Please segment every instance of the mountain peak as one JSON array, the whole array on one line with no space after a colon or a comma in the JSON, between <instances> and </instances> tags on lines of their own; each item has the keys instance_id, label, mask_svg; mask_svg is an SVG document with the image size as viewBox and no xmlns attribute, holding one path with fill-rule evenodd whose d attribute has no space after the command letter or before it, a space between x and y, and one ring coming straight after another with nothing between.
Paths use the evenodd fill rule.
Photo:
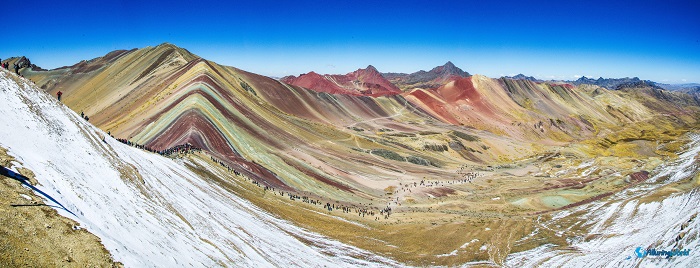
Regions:
<instances>
[{"instance_id":1,"label":"mountain peak","mask_svg":"<svg viewBox=\"0 0 700 268\"><path fill-rule=\"evenodd\" d=\"M179 50L183 50L183 49L171 43L165 42L156 46L155 49L170 49Z\"/></svg>"},{"instance_id":2,"label":"mountain peak","mask_svg":"<svg viewBox=\"0 0 700 268\"><path fill-rule=\"evenodd\" d=\"M378 73L378 71L373 65L369 65L365 68L365 72L366 71L374 73L376 73L374 72Z\"/></svg>"},{"instance_id":3,"label":"mountain peak","mask_svg":"<svg viewBox=\"0 0 700 268\"><path fill-rule=\"evenodd\" d=\"M471 75L456 66L450 61L448 61L448 62L441 66L436 67L432 69L432 70L428 72L431 73L436 76L452 76L467 77Z\"/></svg>"}]
</instances>

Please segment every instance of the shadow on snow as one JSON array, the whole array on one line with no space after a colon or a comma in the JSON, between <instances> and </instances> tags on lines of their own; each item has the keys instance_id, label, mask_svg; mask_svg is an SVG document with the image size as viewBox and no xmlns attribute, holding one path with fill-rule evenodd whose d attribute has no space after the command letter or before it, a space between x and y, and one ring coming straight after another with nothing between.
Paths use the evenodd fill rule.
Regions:
<instances>
[{"instance_id":1,"label":"shadow on snow","mask_svg":"<svg viewBox=\"0 0 700 268\"><path fill-rule=\"evenodd\" d=\"M34 186L30 184L29 178L10 170L3 166L0 166L0 175L2 175L16 180L20 182L25 186L31 189L35 192L43 196L59 206L55 206L47 205L48 206L62 209L75 216L79 217L62 205L62 204L52 197ZM39 206L37 205L12 205L13 207L20 206Z\"/></svg>"}]
</instances>

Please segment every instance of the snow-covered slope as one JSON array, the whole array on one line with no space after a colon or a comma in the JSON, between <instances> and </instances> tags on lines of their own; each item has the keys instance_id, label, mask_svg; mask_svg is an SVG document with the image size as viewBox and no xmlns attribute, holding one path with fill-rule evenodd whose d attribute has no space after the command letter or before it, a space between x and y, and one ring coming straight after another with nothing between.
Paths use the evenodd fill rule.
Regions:
<instances>
[{"instance_id":1,"label":"snow-covered slope","mask_svg":"<svg viewBox=\"0 0 700 268\"><path fill-rule=\"evenodd\" d=\"M572 224L562 224L562 218L581 227L588 232L568 238L569 247L556 247L552 245L544 245L535 249L510 255L506 261L506 265L512 267L646 267L654 266L671 267L700 267L700 192L697 182L697 178L700 167L700 135L691 135L692 141L686 148L686 152L682 153L677 160L660 166L646 182L616 194L607 199L553 214L553 220L541 223L540 228L555 230L558 235L562 235L572 228ZM668 259L656 256L637 257L638 247L642 251L649 249L663 250L690 249L689 256L675 256ZM695 180L695 185L691 190L670 189L677 192L666 196L658 194L661 189L674 183Z\"/></svg>"},{"instance_id":2,"label":"snow-covered slope","mask_svg":"<svg viewBox=\"0 0 700 268\"><path fill-rule=\"evenodd\" d=\"M97 235L116 260L130 267L159 266L164 267L189 266L301 266L306 267L329 266L395 266L395 262L309 232L277 218L189 170L182 163L124 145L108 137L103 141L106 134L85 121L72 111L24 79L2 70L0 74L0 145L19 161L18 165L32 170L40 185L36 187L65 207L60 213L79 222L82 227ZM295 236L313 243L302 243Z\"/></svg>"}]
</instances>

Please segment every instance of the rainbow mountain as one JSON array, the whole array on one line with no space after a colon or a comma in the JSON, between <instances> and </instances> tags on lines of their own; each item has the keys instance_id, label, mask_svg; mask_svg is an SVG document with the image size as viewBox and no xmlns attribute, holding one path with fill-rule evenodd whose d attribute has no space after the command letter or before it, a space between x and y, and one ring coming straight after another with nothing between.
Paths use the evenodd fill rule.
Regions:
<instances>
[{"instance_id":1,"label":"rainbow mountain","mask_svg":"<svg viewBox=\"0 0 700 268\"><path fill-rule=\"evenodd\" d=\"M307 89L202 59L186 50L167 43L155 47L112 52L102 57L50 71L29 70L24 73L49 93L64 92L64 102L74 110L90 115L90 122L118 137L159 150L188 143L208 151L246 173L272 186L299 190L312 189L319 194L333 194L348 200L355 191L375 196L397 177L419 179L428 175L450 177L462 165L495 163L504 158L517 159L541 152L545 145L560 145L591 138L616 126L650 121L659 116L672 115L682 124L695 124L698 103L691 101L683 103L681 93L654 90L609 91L603 88L556 83L537 83L525 80L493 79L479 75L455 78L434 89L414 89L397 96L394 89L382 95L360 96L353 93L329 94L317 88ZM362 70L350 74L379 72L371 66L366 71Z\"/></svg>"},{"instance_id":2,"label":"rainbow mountain","mask_svg":"<svg viewBox=\"0 0 700 268\"><path fill-rule=\"evenodd\" d=\"M76 112L89 115L89 122L115 136L159 151L189 143L247 177L267 187L325 200L335 205L375 210L390 206L396 215L383 220L400 227L371 227L377 232L415 231L432 226L448 234L457 232L466 223L488 229L499 228L517 230L520 237L499 238L490 245L504 249L535 229L527 217L584 205L626 189L646 176L641 171L649 172L680 150L678 143L684 133L697 129L700 112L700 103L686 94L643 86L609 90L598 86L487 77L478 74L450 76L432 87L399 89L371 66L345 75L320 75L312 73L281 81L203 59L182 48L166 43L154 47L110 52L104 56L53 70L22 68L22 74L51 95L63 92L63 103ZM430 231L416 231L410 243L397 237L377 234L380 239L397 244L396 249L372 243L354 242L357 246L413 264L438 263L448 265L486 259L503 264L508 254L493 256L481 251L456 250L454 255L439 256L441 247L432 248ZM307 227L343 241L352 241L351 237L306 222ZM520 246L530 249L542 241L565 244L562 240L548 236ZM457 239L447 244L458 248L470 240ZM346 216L351 221L364 222L363 217ZM304 220L287 215L295 222L303 225ZM484 241L484 231L474 235ZM587 168L595 162L596 170Z\"/></svg>"}]
</instances>

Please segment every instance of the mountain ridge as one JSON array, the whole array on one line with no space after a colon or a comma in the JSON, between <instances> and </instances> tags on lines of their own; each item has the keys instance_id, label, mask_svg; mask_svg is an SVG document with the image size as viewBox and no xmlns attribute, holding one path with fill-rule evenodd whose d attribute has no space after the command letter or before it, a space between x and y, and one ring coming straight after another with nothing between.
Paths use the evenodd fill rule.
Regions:
<instances>
[{"instance_id":1,"label":"mountain ridge","mask_svg":"<svg viewBox=\"0 0 700 268\"><path fill-rule=\"evenodd\" d=\"M381 73L384 76L403 90L415 88L436 88L450 81L463 77L468 77L472 74L470 74L457 67L450 61L449 61L443 65L435 67L428 71L421 70L410 74L400 73Z\"/></svg>"}]
</instances>

